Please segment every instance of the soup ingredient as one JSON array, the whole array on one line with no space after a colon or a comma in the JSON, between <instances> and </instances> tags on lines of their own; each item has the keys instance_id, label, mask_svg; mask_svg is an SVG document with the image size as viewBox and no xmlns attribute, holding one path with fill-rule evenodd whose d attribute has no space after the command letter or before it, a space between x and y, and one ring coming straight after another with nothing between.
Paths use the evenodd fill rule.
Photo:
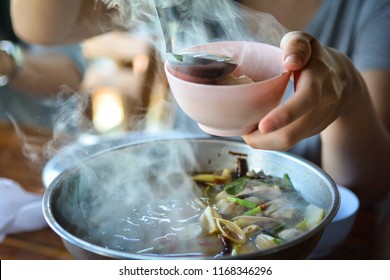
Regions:
<instances>
[{"instance_id":1,"label":"soup ingredient","mask_svg":"<svg viewBox=\"0 0 390 280\"><path fill-rule=\"evenodd\" d=\"M280 238L275 237L267 234L261 233L256 237L256 246L261 250L265 250L273 248L278 246L282 244L284 241Z\"/></svg>"},{"instance_id":2,"label":"soup ingredient","mask_svg":"<svg viewBox=\"0 0 390 280\"><path fill-rule=\"evenodd\" d=\"M218 231L218 227L217 224L216 219L221 218L223 217L216 211L209 206L207 206L200 217L200 222L201 224L208 233L214 233Z\"/></svg>"},{"instance_id":3,"label":"soup ingredient","mask_svg":"<svg viewBox=\"0 0 390 280\"><path fill-rule=\"evenodd\" d=\"M307 225L309 229L313 228L321 222L325 215L325 213L324 209L322 209L312 204L310 204L306 207L305 212L306 225Z\"/></svg>"},{"instance_id":4,"label":"soup ingredient","mask_svg":"<svg viewBox=\"0 0 390 280\"><path fill-rule=\"evenodd\" d=\"M252 209L256 207L257 205L256 203L243 199L242 199L235 197L228 197L227 200L229 202L233 202L237 204L239 204L247 208Z\"/></svg>"},{"instance_id":5,"label":"soup ingredient","mask_svg":"<svg viewBox=\"0 0 390 280\"><path fill-rule=\"evenodd\" d=\"M194 181L210 183L217 183L215 184L223 183L231 179L231 177L222 175L208 174L199 174L192 176L192 178Z\"/></svg>"},{"instance_id":6,"label":"soup ingredient","mask_svg":"<svg viewBox=\"0 0 390 280\"><path fill-rule=\"evenodd\" d=\"M236 224L235 223L228 220L219 218L215 218L218 228L223 236L236 243L243 244L245 244L246 240L246 238L245 234L241 228Z\"/></svg>"},{"instance_id":7,"label":"soup ingredient","mask_svg":"<svg viewBox=\"0 0 390 280\"><path fill-rule=\"evenodd\" d=\"M230 180L216 182L214 179L213 184L206 186L196 181L198 187L208 205L200 217L207 217L210 225L204 228L207 234L221 235L229 240L228 245L223 252L235 255L244 254L261 250L266 250L280 246L297 238L318 225L326 215L325 210L307 202L294 188L291 178L287 173L280 177L270 176L261 171L257 172L252 170L243 174L242 170L247 166L244 156L240 155L241 160L237 161L238 167ZM211 219L215 220L216 224L212 223ZM220 176L216 173L212 176Z\"/></svg>"},{"instance_id":8,"label":"soup ingredient","mask_svg":"<svg viewBox=\"0 0 390 280\"><path fill-rule=\"evenodd\" d=\"M237 225L238 225L243 228L252 225L256 225L260 226L263 228L277 227L276 226L282 224L277 220L272 218L261 216L250 216L244 215L242 216L238 216L233 219Z\"/></svg>"},{"instance_id":9,"label":"soup ingredient","mask_svg":"<svg viewBox=\"0 0 390 280\"><path fill-rule=\"evenodd\" d=\"M245 187L249 181L249 177L247 176L245 176L231 182L224 187L224 191L228 194L231 195L235 195L241 192Z\"/></svg>"},{"instance_id":10,"label":"soup ingredient","mask_svg":"<svg viewBox=\"0 0 390 280\"><path fill-rule=\"evenodd\" d=\"M322 221L325 216L325 212L324 209L318 207L313 204L310 204L306 206L304 214L304 220L295 227L299 229L309 230L315 227Z\"/></svg>"},{"instance_id":11,"label":"soup ingredient","mask_svg":"<svg viewBox=\"0 0 390 280\"><path fill-rule=\"evenodd\" d=\"M304 233L303 231L295 228L290 228L288 229L283 230L279 233L279 237L283 240L288 241L290 241L296 238Z\"/></svg>"}]
</instances>

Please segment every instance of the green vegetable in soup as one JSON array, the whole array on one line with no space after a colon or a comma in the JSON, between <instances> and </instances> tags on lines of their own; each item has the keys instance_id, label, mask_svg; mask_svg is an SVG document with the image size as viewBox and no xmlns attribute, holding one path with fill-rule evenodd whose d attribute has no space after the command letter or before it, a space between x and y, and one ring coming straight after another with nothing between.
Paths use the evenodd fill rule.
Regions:
<instances>
[{"instance_id":1,"label":"green vegetable in soup","mask_svg":"<svg viewBox=\"0 0 390 280\"><path fill-rule=\"evenodd\" d=\"M233 202L241 205L247 208L252 209L256 207L257 205L256 203L243 199L242 199L235 197L227 197L227 201L229 202Z\"/></svg>"},{"instance_id":2,"label":"green vegetable in soup","mask_svg":"<svg viewBox=\"0 0 390 280\"><path fill-rule=\"evenodd\" d=\"M248 176L244 176L244 177L239 178L231 182L224 187L224 191L230 195L235 195L242 191L245 187L249 181L249 177Z\"/></svg>"}]
</instances>

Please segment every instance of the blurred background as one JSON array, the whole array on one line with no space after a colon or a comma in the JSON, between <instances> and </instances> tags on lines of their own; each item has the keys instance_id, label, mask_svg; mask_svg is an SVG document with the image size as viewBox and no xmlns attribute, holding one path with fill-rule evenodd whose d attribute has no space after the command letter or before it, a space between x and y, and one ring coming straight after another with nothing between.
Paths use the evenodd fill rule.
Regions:
<instances>
[{"instance_id":1,"label":"blurred background","mask_svg":"<svg viewBox=\"0 0 390 280\"><path fill-rule=\"evenodd\" d=\"M169 100L169 89L163 69L163 63L158 52L151 47L149 38L142 35L135 35L117 31L90 38L82 43L82 49L87 65L85 75L80 89L82 93L90 96L86 112L93 124L93 133L99 135L111 135L125 133L132 130L140 130L155 131L171 128L174 116Z\"/></svg>"}]
</instances>

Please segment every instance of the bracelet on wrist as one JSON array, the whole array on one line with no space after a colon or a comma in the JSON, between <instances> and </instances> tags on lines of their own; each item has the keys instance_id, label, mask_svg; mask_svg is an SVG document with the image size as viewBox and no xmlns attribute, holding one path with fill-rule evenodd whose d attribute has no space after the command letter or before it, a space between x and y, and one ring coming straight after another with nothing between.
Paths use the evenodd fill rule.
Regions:
<instances>
[{"instance_id":1,"label":"bracelet on wrist","mask_svg":"<svg viewBox=\"0 0 390 280\"><path fill-rule=\"evenodd\" d=\"M1 41L0 42L0 49L9 55L13 61L14 65L14 69L10 74L6 75L0 75L0 87L3 86L7 85L12 79L22 71L24 63L24 56L22 51L20 47L16 44L10 41L3 40Z\"/></svg>"}]
</instances>

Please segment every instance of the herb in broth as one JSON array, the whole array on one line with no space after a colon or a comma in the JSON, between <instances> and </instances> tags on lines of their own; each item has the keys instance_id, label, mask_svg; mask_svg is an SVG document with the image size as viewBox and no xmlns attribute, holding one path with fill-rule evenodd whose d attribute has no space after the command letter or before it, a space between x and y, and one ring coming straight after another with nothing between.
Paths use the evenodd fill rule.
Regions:
<instances>
[{"instance_id":1,"label":"herb in broth","mask_svg":"<svg viewBox=\"0 0 390 280\"><path fill-rule=\"evenodd\" d=\"M227 194L231 195L235 195L242 191L245 187L249 181L249 177L248 176L244 176L228 183L224 188L224 190Z\"/></svg>"}]
</instances>

